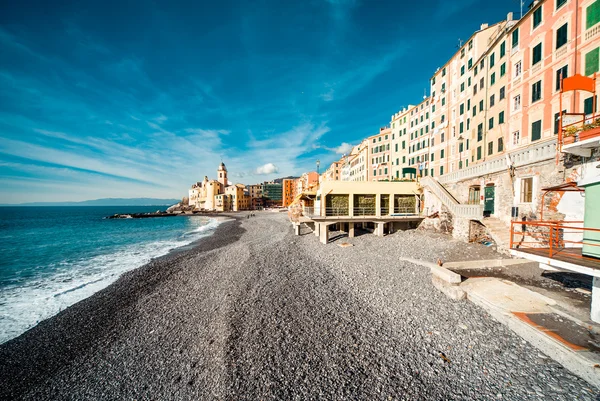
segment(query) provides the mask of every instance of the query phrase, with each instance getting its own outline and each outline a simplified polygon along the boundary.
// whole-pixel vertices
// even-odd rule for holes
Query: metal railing
[[[510,249],[521,250],[536,249],[537,253],[541,253],[550,258],[559,254],[565,254],[571,257],[582,259],[590,259],[598,261],[596,258],[589,258],[578,252],[568,252],[582,247],[584,251],[591,250],[596,254],[600,254],[600,229],[584,227],[582,221],[512,221],[510,231]]]
[[[349,216],[349,209],[348,207],[342,208],[332,207],[328,207],[330,208],[324,208],[325,216],[329,217],[330,216]]]

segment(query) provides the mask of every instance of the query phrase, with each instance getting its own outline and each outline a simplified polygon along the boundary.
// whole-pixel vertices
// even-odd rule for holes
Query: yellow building
[[[226,166],[222,162],[218,168],[217,172],[218,180],[209,180],[206,175],[203,181],[193,184],[189,192],[189,205],[198,210],[235,211],[249,210],[251,206],[251,197],[243,184],[229,185]]]

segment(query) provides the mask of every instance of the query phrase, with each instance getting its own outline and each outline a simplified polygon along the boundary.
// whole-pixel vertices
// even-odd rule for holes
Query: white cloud
[[[278,172],[278,168],[272,163],[268,163],[264,165],[257,168],[255,172],[258,175],[266,175],[276,173]]]
[[[353,147],[351,144],[343,142],[341,145],[334,149],[337,154],[349,154]]]

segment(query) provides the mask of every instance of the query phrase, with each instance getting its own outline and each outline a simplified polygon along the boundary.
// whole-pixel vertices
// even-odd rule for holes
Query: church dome
[[[225,170],[226,172],[226,168],[224,163],[222,162],[221,161],[219,168],[219,170]]]

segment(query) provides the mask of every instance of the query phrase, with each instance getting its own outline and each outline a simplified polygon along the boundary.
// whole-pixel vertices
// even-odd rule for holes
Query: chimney
[[[513,21],[513,12],[509,12],[507,15],[507,22]]]
[[[481,24],[481,30],[487,29],[489,26],[489,24],[487,23],[483,23],[485,24]]]

